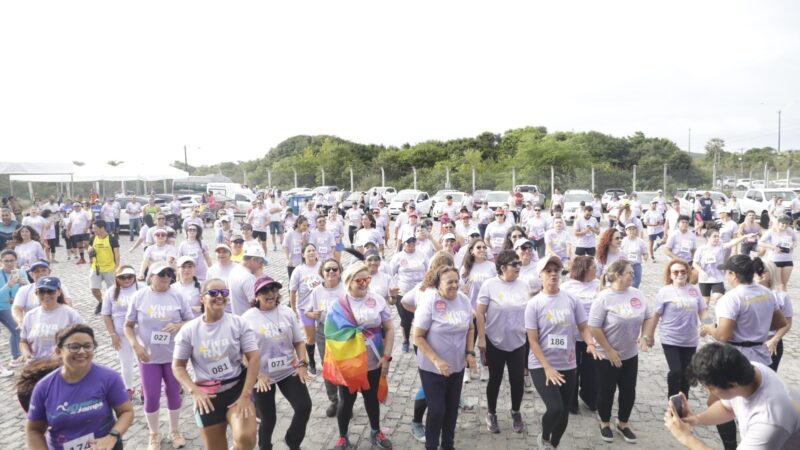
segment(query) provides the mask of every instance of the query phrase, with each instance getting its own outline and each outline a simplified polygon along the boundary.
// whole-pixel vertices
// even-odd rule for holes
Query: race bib
[[[280,371],[292,367],[291,364],[293,357],[291,356],[281,356],[277,357],[268,359],[268,371],[271,373]]]
[[[502,237],[496,237],[491,239],[492,245],[496,247],[500,247],[502,246],[504,242],[504,238]]]
[[[319,246],[318,248],[318,252],[321,254],[326,254],[329,252],[329,248],[326,246]]]
[[[193,259],[197,259],[198,255],[199,254],[195,251],[196,252],[191,252],[187,255],[189,256]]]
[[[704,265],[711,265],[716,263],[717,262],[715,256],[712,254],[705,254],[702,261]]]
[[[89,450],[91,446],[91,443],[94,439],[94,433],[90,433],[85,435],[69,441],[63,444],[63,450]]]
[[[566,350],[568,342],[567,341],[567,335],[548,335],[548,348],[553,349],[557,349]]]
[[[638,252],[629,252],[628,251],[627,256],[628,261],[633,262],[638,262],[638,258],[639,254]]]
[[[222,359],[211,364],[209,371],[213,375],[219,377],[223,379],[227,378],[233,373],[233,368],[230,362],[228,356]]]
[[[298,246],[294,246],[293,249],[293,254],[296,255],[300,255],[301,253],[301,248]]]
[[[171,333],[162,331],[153,331],[151,334],[151,338],[150,342],[154,345],[169,345],[171,340]]]
[[[791,246],[791,240],[786,238],[785,238],[781,240],[779,244],[779,247],[786,248],[790,248]]]
[[[680,248],[681,250],[686,252],[690,252],[693,246],[691,241],[687,240],[684,240],[680,242]]]

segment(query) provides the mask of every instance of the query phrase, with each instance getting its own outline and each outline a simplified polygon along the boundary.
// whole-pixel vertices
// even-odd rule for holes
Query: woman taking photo
[[[294,413],[284,438],[286,445],[293,450],[299,449],[304,439],[312,405],[306,384],[309,379],[307,368],[308,364],[302,331],[297,317],[289,307],[280,304],[280,290],[283,286],[268,276],[256,279],[254,287],[254,298],[251,308],[243,314],[242,318],[255,333],[260,354],[260,371],[257,376],[256,389],[256,404],[261,420],[258,430],[259,449],[272,449],[272,436],[277,419],[276,402],[276,388],[280,390],[293,409]]]
[[[576,373],[577,377],[575,393],[570,403],[570,413],[578,414],[578,396],[592,413],[597,410],[597,393],[598,393],[596,364],[594,356],[596,349],[593,339],[585,340],[580,334],[576,338]],[[588,320],[589,315],[592,304],[600,288],[595,261],[592,256],[577,256],[573,261],[570,273],[570,279],[561,285],[562,290],[576,298],[580,303]]]
[[[63,362],[60,368],[51,372],[39,381],[33,390],[26,428],[26,447],[34,450],[65,449],[122,450],[122,436],[132,424],[134,412],[120,375],[110,368],[92,363],[97,345],[92,328],[83,324],[72,324],[59,331],[55,337],[55,356]],[[65,410],[64,405],[72,406]]]
[[[171,441],[174,448],[182,447],[186,443],[179,430],[179,420],[181,404],[180,384],[173,374],[172,363],[176,334],[186,322],[194,318],[189,305],[178,290],[169,287],[175,275],[174,269],[161,261],[151,266],[148,274],[149,286],[138,291],[129,301],[124,333],[138,358],[144,405],[144,410],[149,431],[149,450],[160,449],[161,437],[159,430],[159,414],[162,383],[166,398],[169,415]]]
[[[118,355],[122,375],[129,397],[133,399],[134,387],[133,373],[134,357],[133,349],[124,337],[124,326],[129,300],[141,287],[136,280],[136,273],[133,267],[129,265],[121,265],[115,273],[115,285],[108,288],[104,294],[101,311],[105,327],[109,334],[112,346]]]
[[[40,260],[46,260],[45,252],[39,240],[39,235],[30,225],[23,225],[13,233],[14,246],[14,250],[17,255],[17,262],[20,267],[25,267],[29,266],[34,262]]]
[[[256,416],[254,406],[251,400],[252,389],[256,382],[260,360],[259,349],[254,331],[247,325],[243,317],[225,313],[229,292],[224,281],[217,279],[210,279],[204,284],[202,297],[203,315],[186,323],[176,335],[172,366],[175,377],[193,397],[195,417],[205,448],[223,450],[228,448],[226,433],[229,424],[235,449],[252,449],[255,445]],[[189,376],[186,363],[191,360],[194,379]]]
[[[149,246],[145,249],[143,258],[139,273],[139,280],[144,281],[149,266],[154,263],[160,262],[173,267],[178,256],[178,253],[174,246],[168,243],[167,238],[168,232],[163,229],[156,229],[153,234],[155,241],[154,245]]]
[[[603,277],[603,284],[610,283],[610,288],[601,290],[591,308],[588,323],[595,341],[601,346],[596,351],[605,358],[597,362],[598,371],[598,409],[601,439],[607,442],[613,442],[613,435],[610,424],[611,414],[615,392],[619,386],[617,430],[627,443],[636,443],[636,437],[628,423],[635,401],[638,370],[638,342],[644,351],[652,345],[653,337],[645,334],[648,329],[652,329],[648,322],[652,315],[642,292],[632,286],[634,272],[630,262],[618,259],[609,265]],[[610,230],[618,235],[618,231]]]
[[[57,332],[71,324],[84,322],[79,313],[71,307],[64,304],[64,296],[61,289],[61,283],[58,278],[49,276],[37,279],[35,293],[39,300],[39,306],[25,313],[20,330],[20,351],[24,360],[38,360],[52,357],[56,344],[55,337]]]
[[[505,251],[497,255],[495,262],[497,276],[485,281],[481,287],[477,300],[477,311],[478,347],[485,352],[489,375],[486,391],[488,407],[486,422],[488,430],[493,433],[500,433],[496,412],[497,399],[506,366],[508,367],[508,374],[511,391],[511,413],[513,428],[516,433],[522,433],[525,427],[520,410],[523,393],[525,360],[526,356],[526,335],[524,327],[524,312],[529,298],[527,285],[519,277],[521,263],[518,256],[512,251]]]
[[[324,374],[325,379],[339,386],[339,401],[337,415],[339,434],[334,450],[344,450],[350,447],[348,437],[348,428],[357,394],[361,392],[371,429],[370,443],[382,450],[392,449],[392,444],[380,429],[380,402],[385,401],[388,390],[386,379],[391,361],[394,335],[393,322],[387,304],[383,298],[369,292],[370,277],[368,268],[363,263],[357,262],[347,267],[343,276],[347,293],[336,302],[327,313],[325,329],[326,341],[326,352]]]
[[[793,309],[791,300],[786,292],[777,289],[780,273],[776,265],[771,262],[761,260],[761,267],[756,268],[756,281],[761,285],[769,289],[774,293],[780,309],[786,319],[786,325],[774,331],[769,332],[769,338],[765,344],[768,349],[771,356],[771,361],[770,368],[776,372],[783,354],[783,338],[791,328],[792,324]]]
[[[294,223],[291,231],[285,234],[282,246],[287,262],[287,270],[289,279],[291,279],[292,273],[296,267],[302,264],[303,260],[303,250],[308,240],[308,231],[309,225],[308,221],[304,216],[300,216]],[[291,209],[286,210],[291,212]]]
[[[660,335],[662,346],[669,370],[667,376],[668,398],[681,392],[688,397],[690,386],[686,377],[686,370],[698,346],[698,323],[705,318],[707,305],[703,298],[699,288],[689,282],[690,267],[686,261],[673,259],[666,265],[664,273],[664,285],[657,293],[654,314],[653,328],[660,321]],[[652,336],[654,330],[648,330],[647,335]]]
[[[602,277],[604,273],[605,268],[609,266],[614,262],[618,260],[626,260],[626,256],[621,252],[622,235],[616,228],[609,228],[603,232],[598,243],[596,259],[597,263],[597,271],[598,277]]]
[[[428,259],[416,251],[417,238],[415,236],[407,237],[404,242],[402,251],[395,254],[391,262],[390,274],[396,278],[398,290],[394,300],[401,319],[401,324],[403,336],[402,351],[406,354],[409,350],[409,339],[414,313],[405,309],[400,301],[405,294],[421,282],[428,267]]]
[[[542,418],[542,432],[538,438],[539,449],[546,446],[557,447],[567,426],[569,418],[569,410],[577,384],[577,369],[575,353],[576,345],[576,327],[585,342],[591,340],[585,310],[578,299],[566,292],[562,292],[559,287],[561,272],[563,267],[558,257],[551,256],[542,260],[536,265],[543,288],[541,292],[530,300],[526,307],[524,316],[530,350],[528,357],[528,367],[533,384],[546,406],[546,411]],[[597,357],[592,345],[590,351],[593,357]]]
[[[201,281],[205,280],[207,269],[212,264],[207,245],[202,240],[202,227],[195,224],[191,224],[186,229],[186,235],[187,239],[179,246],[178,252],[178,256],[189,256],[193,259],[195,266],[195,276]]]
[[[726,252],[729,248],[733,247],[743,240],[755,236],[754,234],[747,234],[737,238],[725,244],[721,243],[720,234],[716,228],[709,228],[705,233],[707,243],[699,247],[694,254],[692,267],[698,270],[699,274],[699,289],[707,307],[711,302],[715,302],[725,293],[724,280],[724,273],[717,267],[726,260]]]
[[[416,357],[423,389],[427,393],[426,398],[428,406],[425,442],[426,449],[454,449],[454,438],[465,367],[473,371],[476,367],[474,347],[474,331],[472,310],[469,299],[458,290],[459,280],[458,272],[454,267],[443,266],[438,269],[433,280],[436,291],[432,298],[419,302],[414,321],[414,340],[419,350]],[[439,445],[441,434],[441,448]]]
[[[793,251],[797,244],[797,237],[795,231],[790,228],[791,219],[784,215],[778,219],[776,225],[765,233],[759,243],[759,248],[767,250],[766,258],[772,262],[778,267],[780,272],[779,286],[782,291],[786,291],[789,279],[793,269]]]
[[[307,316],[306,312],[311,310],[311,292],[324,281],[319,274],[320,266],[315,246],[307,243],[303,248],[302,260],[303,264],[297,267],[293,272],[289,282],[290,300],[292,309],[295,313],[304,327],[306,339],[306,349],[309,360],[308,372],[315,376],[317,372],[314,355],[316,319]]]
[[[330,307],[346,292],[341,282],[342,266],[338,261],[331,259],[323,263],[319,270],[319,275],[323,279],[323,283],[314,288],[311,294],[310,308],[305,314],[308,318],[316,321],[316,346],[321,358],[321,364],[324,365],[325,349],[325,337],[324,330],[326,314]],[[328,380],[324,380],[326,392],[330,403],[326,411],[326,417],[335,417],[338,406],[338,388]]]
[[[416,252],[422,254],[426,259],[430,259],[434,254],[436,252],[441,249],[441,244],[437,241],[432,239],[430,234],[432,227],[429,219],[426,219],[423,223],[415,228],[415,236],[417,239],[416,248]]]
[[[187,255],[179,258],[177,262],[178,272],[177,280],[171,286],[178,290],[182,295],[191,309],[192,313],[195,318],[202,315],[201,306],[202,287],[200,282],[195,275],[195,259]]]

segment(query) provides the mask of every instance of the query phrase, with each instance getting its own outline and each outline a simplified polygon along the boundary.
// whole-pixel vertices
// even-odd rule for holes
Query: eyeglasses
[[[244,242],[244,240],[233,240],[235,241],[231,241],[235,244],[242,245]]]
[[[327,267],[322,270],[327,273],[334,272],[338,272],[339,270],[339,268],[335,266],[331,267]]]
[[[55,290],[43,289],[37,289],[36,292],[37,295],[57,294]]]
[[[685,270],[675,270],[671,271],[671,274],[676,275],[686,275],[687,273],[687,271]]]
[[[71,343],[69,344],[65,344],[60,347],[65,348],[71,353],[77,353],[83,350],[88,353],[93,351],[97,346],[93,343],[87,343],[83,344],[75,343]]]
[[[622,237],[618,236],[616,236],[612,239],[617,240],[622,240]]]
[[[475,246],[474,249],[477,250],[486,250],[487,248],[487,246],[479,245],[480,246]]]
[[[117,278],[123,280],[127,280],[135,278],[135,275],[127,274],[125,275],[120,275],[115,278]]]
[[[230,293],[229,289],[224,288],[222,289],[209,289],[205,294],[213,298],[220,297],[218,296],[227,297]]]
[[[173,277],[175,276],[175,272],[172,270],[164,270],[155,275],[159,276],[158,277],[168,278]]]
[[[519,268],[520,267],[522,263],[519,261],[513,261],[509,263],[508,264],[508,265],[515,268]]]
[[[14,259],[3,259],[2,262],[5,263],[14,263],[17,261]]]
[[[363,286],[369,284],[371,281],[371,277],[365,277],[367,278],[356,279],[352,280],[361,286]]]

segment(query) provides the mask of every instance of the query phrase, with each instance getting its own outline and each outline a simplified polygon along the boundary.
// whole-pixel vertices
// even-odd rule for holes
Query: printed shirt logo
[[[447,305],[445,301],[443,300],[438,300],[434,303],[434,307],[436,311],[437,312],[442,313],[446,311],[447,309]]]
[[[548,310],[545,314],[545,318],[554,325],[564,326],[565,325],[569,325],[573,322],[569,320],[572,316],[572,313],[570,309],[564,308],[556,308]]]
[[[92,399],[70,405],[69,402],[64,402],[56,407],[56,412],[53,416],[53,419],[63,416],[69,416],[88,412],[100,409],[103,407],[103,403],[102,399]]]
[[[176,311],[178,308],[172,305],[152,305],[147,307],[147,314],[150,318],[161,321],[170,321],[171,319],[169,316],[172,311]]]
[[[231,343],[228,338],[223,338],[221,339],[214,339],[202,341],[197,350],[203,355],[203,357],[209,360],[216,360],[227,355]]]
[[[630,301],[630,305],[634,308],[639,308],[642,306],[642,302],[637,298],[632,298]]]

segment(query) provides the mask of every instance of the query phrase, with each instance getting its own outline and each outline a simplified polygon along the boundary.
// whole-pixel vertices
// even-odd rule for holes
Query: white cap
[[[125,275],[137,275],[135,270],[131,267],[125,267],[115,275],[117,277]]]
[[[559,266],[559,268],[564,268],[560,258],[556,256],[551,256],[548,258],[540,259],[536,265],[536,273],[539,274],[545,269],[547,265],[551,263]]]
[[[178,258],[176,263],[177,267],[181,267],[184,263],[189,262],[196,265],[195,259],[189,255],[185,255]]]
[[[454,234],[452,233],[447,233],[442,236],[442,241],[446,241],[450,239],[452,240],[456,240],[456,238]]]
[[[258,257],[265,260],[266,256],[263,250],[260,246],[247,246],[244,250],[243,257]]]
[[[518,240],[514,242],[513,249],[516,250],[523,246],[524,245],[528,244],[532,246],[535,246],[534,242],[530,240],[526,239],[518,239]]]

